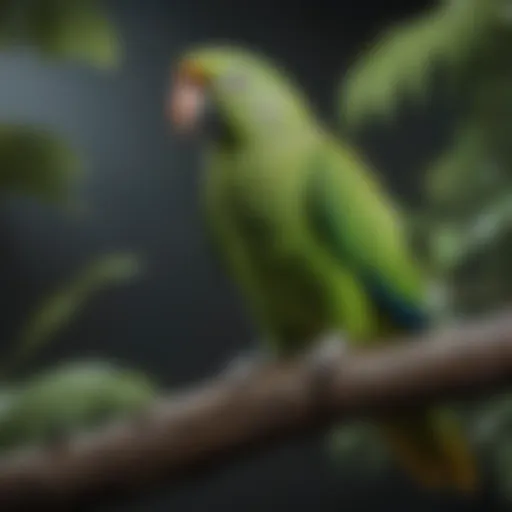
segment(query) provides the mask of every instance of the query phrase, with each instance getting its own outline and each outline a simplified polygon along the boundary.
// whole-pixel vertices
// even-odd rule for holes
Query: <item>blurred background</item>
[[[467,11],[445,14],[448,2],[315,1],[291,2],[209,0],[71,2],[38,0],[23,13],[21,3],[0,2],[0,15],[8,11],[12,24],[0,23],[0,162],[5,171],[0,219],[0,274],[3,311],[0,333],[6,363],[4,416],[0,428],[6,445],[32,437],[51,435],[70,426],[60,418],[70,402],[52,387],[52,380],[89,397],[77,413],[77,425],[103,414],[146,401],[159,389],[171,389],[192,383],[216,371],[228,359],[247,346],[255,333],[231,284],[218,271],[209,254],[197,199],[198,150],[173,139],[163,115],[163,99],[172,62],[190,45],[222,39],[256,48],[285,65],[297,77],[325,121],[349,135],[381,172],[414,227],[414,241],[425,250],[439,277],[438,309],[448,318],[484,311],[508,300],[509,285],[504,278],[512,245],[507,237],[511,201],[502,194],[509,175],[512,104],[511,70],[503,64],[512,49],[505,2],[500,3],[500,23],[484,18],[481,0],[468,0]],[[276,449],[176,489],[159,491],[130,504],[96,508],[102,510],[264,511],[271,510],[368,511],[383,506],[395,511],[492,511],[511,508],[500,479],[492,477],[498,466],[489,447],[489,489],[477,503],[421,492],[390,466],[378,471],[367,469],[368,450],[353,448],[351,463],[337,468],[326,454],[324,440],[314,439]],[[51,174],[57,166],[65,175],[69,166],[76,192],[71,206],[58,195],[41,192],[47,184],[28,185],[38,172]],[[487,415],[502,427],[512,411],[500,402]],[[467,134],[469,126],[483,127],[469,145],[475,152],[453,149]],[[48,426],[44,413],[32,420],[34,405],[59,403]],[[495,112],[511,112],[503,121],[475,100],[493,97]],[[30,130],[46,130],[48,141],[42,147]],[[107,388],[111,391],[111,403],[92,406]],[[376,56],[369,44],[383,35],[387,35]],[[25,172],[23,186],[8,174],[19,170]],[[494,68],[485,55],[491,45],[495,57]],[[443,58],[439,69],[430,65],[437,55]],[[18,34],[18,20],[31,19]],[[21,423],[42,426],[23,430]],[[500,147],[492,129],[505,141]],[[46,379],[47,389],[37,379]]]

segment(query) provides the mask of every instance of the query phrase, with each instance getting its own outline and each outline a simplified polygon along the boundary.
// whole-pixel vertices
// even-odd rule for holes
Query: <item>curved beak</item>
[[[187,134],[196,130],[200,124],[204,115],[206,102],[204,83],[185,74],[178,74],[172,82],[166,101],[166,114],[175,130],[180,133]]]

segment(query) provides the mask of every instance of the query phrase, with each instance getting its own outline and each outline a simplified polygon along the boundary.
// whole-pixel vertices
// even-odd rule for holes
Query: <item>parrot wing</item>
[[[311,169],[308,193],[308,218],[316,236],[332,255],[357,276],[378,312],[397,330],[405,332],[420,331],[429,325],[429,316],[424,303],[425,287],[423,276],[409,251],[397,212],[362,162],[345,148],[319,152],[310,162]],[[405,414],[379,422],[380,430],[406,469],[427,487],[452,486],[464,492],[473,492],[478,486],[476,464],[457,419],[445,408]]]
[[[307,217],[316,237],[328,252],[356,275],[379,313],[389,320],[395,328],[406,331],[422,330],[429,325],[429,316],[426,306],[426,288],[423,276],[410,252],[398,215],[378,183],[365,166],[349,149],[328,148],[315,154],[309,163],[309,181],[307,189]]]

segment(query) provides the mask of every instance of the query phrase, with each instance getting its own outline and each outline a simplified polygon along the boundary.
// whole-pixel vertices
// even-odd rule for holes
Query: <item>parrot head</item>
[[[241,141],[245,139],[280,137],[292,131],[310,125],[311,116],[307,103],[293,83],[283,71],[261,56],[248,50],[225,46],[205,46],[187,52],[172,69],[171,81],[166,102],[166,113],[175,129],[184,134],[199,131],[206,131],[208,135],[232,141]]]

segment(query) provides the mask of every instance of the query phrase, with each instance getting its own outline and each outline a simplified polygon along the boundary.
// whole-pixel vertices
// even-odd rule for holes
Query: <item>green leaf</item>
[[[474,407],[469,422],[470,428],[469,432],[476,448],[478,448],[489,465],[500,492],[508,501],[512,501],[512,413],[512,398],[509,394],[490,399]]]
[[[490,205],[474,217],[467,228],[465,237],[466,239],[466,253],[467,257],[474,255],[474,253],[484,248],[492,250],[492,244],[496,243],[505,233],[509,231],[512,224],[512,193],[505,193],[500,197],[496,198]]]
[[[467,237],[470,247],[482,246],[491,243],[506,230],[509,229],[512,223],[512,193],[506,193],[501,198],[497,198],[490,206],[479,215],[475,219],[469,228]]]
[[[467,199],[468,194],[475,195],[475,187],[473,183],[479,176],[488,180],[493,176],[485,175],[486,170],[482,164],[484,160],[484,152],[479,130],[466,127],[458,132],[450,149],[430,166],[425,177],[425,190],[427,198],[431,204],[437,205],[446,204],[455,204]]]
[[[352,422],[352,423],[333,429],[328,437],[328,449],[333,461],[339,464],[349,465],[352,469],[355,467],[360,470],[370,470],[381,469],[383,465],[389,461],[389,454],[386,447],[377,434],[373,425],[365,422]]]
[[[0,128],[0,190],[4,197],[10,195],[19,195],[31,197],[46,203],[54,203],[68,205],[72,200],[73,187],[82,171],[77,155],[62,139],[42,128],[22,125],[10,125],[2,124]]]
[[[504,436],[510,435],[510,429],[512,426],[512,396],[506,396],[489,400],[481,406],[476,408],[471,425],[470,434],[476,445],[491,449],[498,445]]]
[[[156,398],[156,386],[143,374],[130,370],[119,368],[110,363],[99,361],[80,361],[63,364],[37,375],[18,387],[15,393],[8,388],[4,394],[9,398],[5,408],[0,408],[0,447],[4,450],[31,444],[61,441],[72,433],[96,426],[115,418],[138,411]]]
[[[512,501],[512,441],[501,443],[500,449],[495,452],[494,456],[495,468],[495,472],[498,482],[498,487],[503,496],[509,501]]]
[[[492,3],[487,0],[468,0],[463,4],[445,2],[412,20],[386,31],[371,48],[359,58],[347,75],[340,90],[340,107],[342,120],[350,126],[362,122],[370,115],[389,116],[395,109],[404,94],[419,99],[425,98],[435,65],[442,65],[448,70],[453,79],[461,79],[463,71],[470,67],[472,59],[476,59],[483,47],[487,45],[488,39],[487,34],[496,26],[496,20],[492,12]]]
[[[94,295],[113,285],[129,281],[140,273],[142,268],[140,262],[133,254],[111,254],[102,257],[82,269],[71,281],[43,300],[29,318],[15,342],[14,353],[3,366],[4,371],[12,371],[45,345],[55,339],[58,333],[71,323],[81,312]]]
[[[10,44],[12,44],[13,38],[13,14],[14,10],[15,0],[0,0],[0,51],[6,47]]]
[[[467,250],[465,234],[459,228],[452,225],[445,224],[437,228],[431,235],[431,254],[435,263],[435,268],[442,272],[451,269],[460,262]]]
[[[465,227],[446,223],[438,227],[431,235],[431,253],[435,261],[436,268],[446,271],[451,271],[457,266],[473,257],[483,250],[492,250],[493,245],[512,228],[512,193],[505,193],[502,197],[495,200],[486,208],[469,220]]]
[[[14,386],[10,387],[4,386],[0,388],[0,420],[9,414],[9,412],[19,396],[19,392]]]
[[[120,59],[121,49],[119,38],[114,27],[109,21],[99,3],[94,0],[33,0],[26,14],[26,40],[44,55],[51,58],[68,59],[80,61],[102,68],[110,68],[118,64]]]

